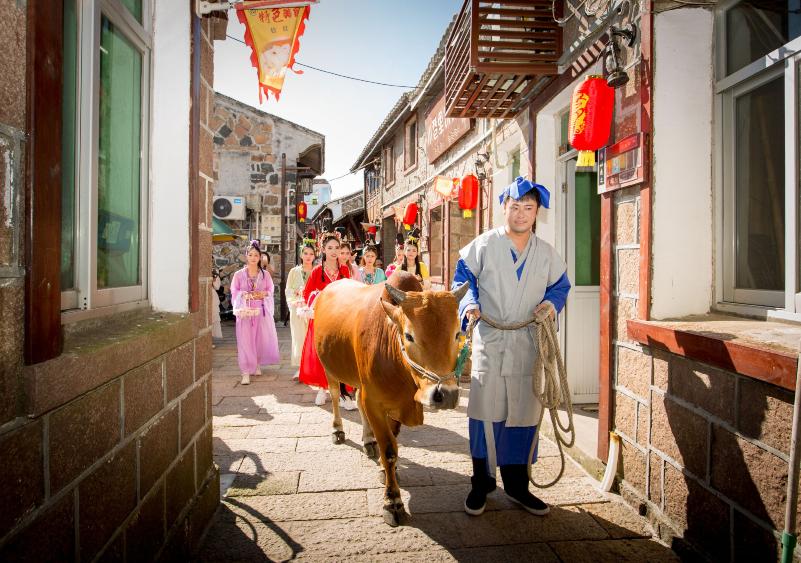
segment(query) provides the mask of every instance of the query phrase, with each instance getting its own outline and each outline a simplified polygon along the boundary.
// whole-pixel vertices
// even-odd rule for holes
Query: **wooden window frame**
[[[430,275],[430,282],[435,283],[444,284],[447,279],[446,270],[447,264],[445,261],[446,232],[447,234],[445,214],[447,206],[443,200],[428,208],[428,216],[427,220],[429,228],[429,241],[428,246],[429,258],[431,255],[431,236],[432,224],[431,215],[433,211],[440,210],[442,216],[440,222],[442,229],[440,244],[440,268],[441,276]],[[433,271],[433,263],[429,263],[429,269]]]
[[[416,115],[407,120],[404,126],[404,174],[408,174],[417,168],[419,160],[417,153],[418,151],[418,143],[419,133],[417,116]],[[410,129],[413,125],[415,127],[414,136],[410,138]],[[410,142],[412,139],[414,143],[414,147],[410,146]]]
[[[384,182],[384,188],[389,189],[394,185],[396,180],[395,175],[395,166],[394,147],[392,143],[391,143],[382,147],[381,152],[382,167],[383,169],[382,174]]]
[[[60,259],[61,253],[62,161],[61,138],[63,123],[62,93],[63,71],[63,3],[57,2],[46,5],[41,2],[27,2],[26,52],[27,78],[26,103],[26,124],[28,143],[25,165],[26,198],[25,202],[25,258],[27,273],[25,280],[25,324],[24,361],[29,365],[45,361],[60,355],[63,345],[61,322]]]

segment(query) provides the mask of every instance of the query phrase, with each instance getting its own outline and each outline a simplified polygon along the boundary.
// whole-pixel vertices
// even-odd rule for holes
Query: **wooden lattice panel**
[[[449,117],[488,118],[507,118],[518,110],[519,103],[543,77],[557,75],[557,63],[562,51],[562,33],[552,14],[551,0],[509,0],[502,2],[491,2],[483,0],[465,0],[446,46],[445,75],[446,112]]]

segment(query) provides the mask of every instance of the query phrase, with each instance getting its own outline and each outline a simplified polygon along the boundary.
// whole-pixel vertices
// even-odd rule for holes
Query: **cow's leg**
[[[362,402],[363,400],[363,394],[360,388],[356,390],[356,400],[362,424],[362,439],[364,452],[369,458],[374,459],[379,457],[378,449],[376,443],[376,439],[371,425],[364,413],[365,411],[365,407]]]
[[[341,444],[345,443],[345,435],[340,410],[339,397],[340,399],[340,390],[338,382],[328,378],[329,384],[329,390],[332,401],[333,423],[333,427],[332,440],[334,444]]]
[[[366,408],[367,416],[372,426],[379,448],[381,461],[385,471],[385,494],[383,510],[383,517],[386,523],[394,527],[404,524],[409,518],[402,501],[396,476],[397,452],[397,444],[385,412],[381,408],[367,403]]]

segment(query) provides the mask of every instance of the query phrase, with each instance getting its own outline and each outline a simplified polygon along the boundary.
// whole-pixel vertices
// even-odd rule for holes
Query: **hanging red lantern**
[[[458,196],[458,200],[459,206],[463,213],[463,218],[471,218],[473,214],[472,210],[476,207],[478,202],[479,184],[478,178],[474,175],[470,174],[461,179],[461,185]]]
[[[595,151],[605,146],[609,138],[614,106],[614,91],[600,75],[590,75],[581,83],[577,86],[573,93],[570,109],[569,130],[568,136],[570,144],[579,151],[577,166],[583,167],[595,166]]]
[[[307,216],[307,205],[304,200],[297,203],[297,213],[298,223],[304,223]]]
[[[415,202],[411,202],[406,205],[404,212],[403,219],[403,225],[406,230],[410,230],[412,225],[416,223],[418,211],[418,207]]]

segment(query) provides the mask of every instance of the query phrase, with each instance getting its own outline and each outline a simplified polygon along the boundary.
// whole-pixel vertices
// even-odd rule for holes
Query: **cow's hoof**
[[[364,444],[363,449],[368,458],[372,459],[376,459],[380,456],[377,447],[377,442],[372,442],[370,443]]]
[[[392,527],[395,527],[407,524],[411,516],[405,511],[404,505],[396,506],[389,505],[391,506],[385,506],[383,510],[383,518],[385,522]]]
[[[345,443],[346,440],[344,431],[338,430],[340,431],[335,431],[332,435],[332,442],[335,444],[341,444]]]

